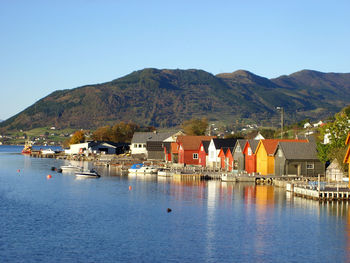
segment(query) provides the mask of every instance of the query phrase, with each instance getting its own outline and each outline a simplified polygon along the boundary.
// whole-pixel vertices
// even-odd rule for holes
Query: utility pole
[[[283,134],[284,122],[284,108],[282,107],[276,107],[277,110],[280,110],[281,114],[281,139],[283,138]]]

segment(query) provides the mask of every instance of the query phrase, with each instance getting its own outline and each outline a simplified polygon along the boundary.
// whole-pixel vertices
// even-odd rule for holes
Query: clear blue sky
[[[324,72],[350,72],[350,1],[295,0],[285,1],[264,1],[260,0],[224,1],[178,1],[86,0],[54,1],[0,0],[0,7],[0,106],[0,119],[9,118],[55,90],[72,88],[87,84],[106,82],[146,67],[181,69],[196,68],[205,70],[214,74],[244,69],[269,78],[291,73],[304,69],[312,69]]]

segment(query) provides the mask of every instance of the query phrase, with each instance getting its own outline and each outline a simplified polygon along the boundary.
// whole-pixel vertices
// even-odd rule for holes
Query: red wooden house
[[[232,171],[233,167],[233,147],[223,147],[222,149],[221,147],[218,157],[220,157],[220,164],[221,169],[228,171]]]
[[[256,157],[255,152],[259,142],[259,140],[248,140],[245,145],[243,151],[245,158],[245,169],[247,173],[252,173],[256,172]]]
[[[178,136],[177,140],[178,148],[178,163],[183,164],[194,165],[198,165],[199,163],[199,147],[202,141],[209,141],[213,138],[215,138],[215,136]]]
[[[226,153],[228,149],[229,148],[224,147],[226,148],[221,148],[219,153],[218,156],[220,159],[220,168],[224,170],[226,169]]]
[[[202,141],[199,148],[199,165],[203,166],[204,167],[206,166],[208,153],[208,149],[210,142],[211,141]]]
[[[233,147],[229,147],[226,153],[226,166],[228,171],[232,171],[233,170],[234,156],[233,158],[234,153],[234,149]]]

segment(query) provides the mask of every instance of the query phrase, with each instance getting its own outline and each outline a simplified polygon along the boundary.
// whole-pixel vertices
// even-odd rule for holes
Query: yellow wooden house
[[[301,140],[279,139],[263,139],[265,140],[260,140],[256,150],[256,171],[262,175],[273,175],[274,173],[274,168],[275,162],[274,155],[278,142],[309,142],[306,140]]]
[[[346,140],[345,144],[349,146],[348,147],[346,154],[345,153],[344,163],[347,163],[349,166],[349,172],[348,170],[349,176],[349,186],[348,186],[350,189],[350,133],[349,133]]]

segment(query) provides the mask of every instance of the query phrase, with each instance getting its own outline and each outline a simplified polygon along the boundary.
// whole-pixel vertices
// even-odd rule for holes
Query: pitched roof
[[[255,153],[256,150],[259,143],[259,142],[258,140],[250,139],[249,141],[248,139],[249,145],[253,153]]]
[[[268,155],[273,155],[279,142],[308,142],[307,140],[303,140],[289,139],[265,139],[260,141],[258,147],[261,147],[259,146],[261,143],[264,147]],[[258,150],[258,149],[259,148],[255,149]]]
[[[198,150],[201,142],[204,141],[209,141],[213,138],[215,138],[215,136],[178,136],[177,141],[178,143],[182,144],[184,150]]]
[[[225,157],[228,150],[228,147],[225,147],[221,148],[219,153],[218,156],[219,157],[223,156],[224,157]]]
[[[232,154],[234,150],[234,148],[232,147],[228,147],[226,153],[226,157],[228,157],[230,153],[231,157],[232,157]]]
[[[203,147],[206,154],[208,154],[208,149],[210,142],[210,140],[206,141],[202,141]]]
[[[162,141],[170,137],[175,133],[171,132],[160,132],[162,133],[154,132],[135,132],[132,139],[131,143],[145,143],[148,141]]]
[[[243,151],[246,143],[248,141],[245,139],[238,139],[236,142],[235,147],[234,145],[234,150],[236,149],[237,145],[239,145],[241,149],[241,151]]]
[[[214,138],[213,141],[214,144],[216,149],[218,150],[224,147],[234,147],[236,143],[237,139],[231,139],[233,138],[227,139],[220,139]]]
[[[315,143],[295,142],[279,142],[277,148],[275,152],[277,152],[278,147],[282,150],[285,157],[290,160],[318,160],[317,154],[316,145]]]

